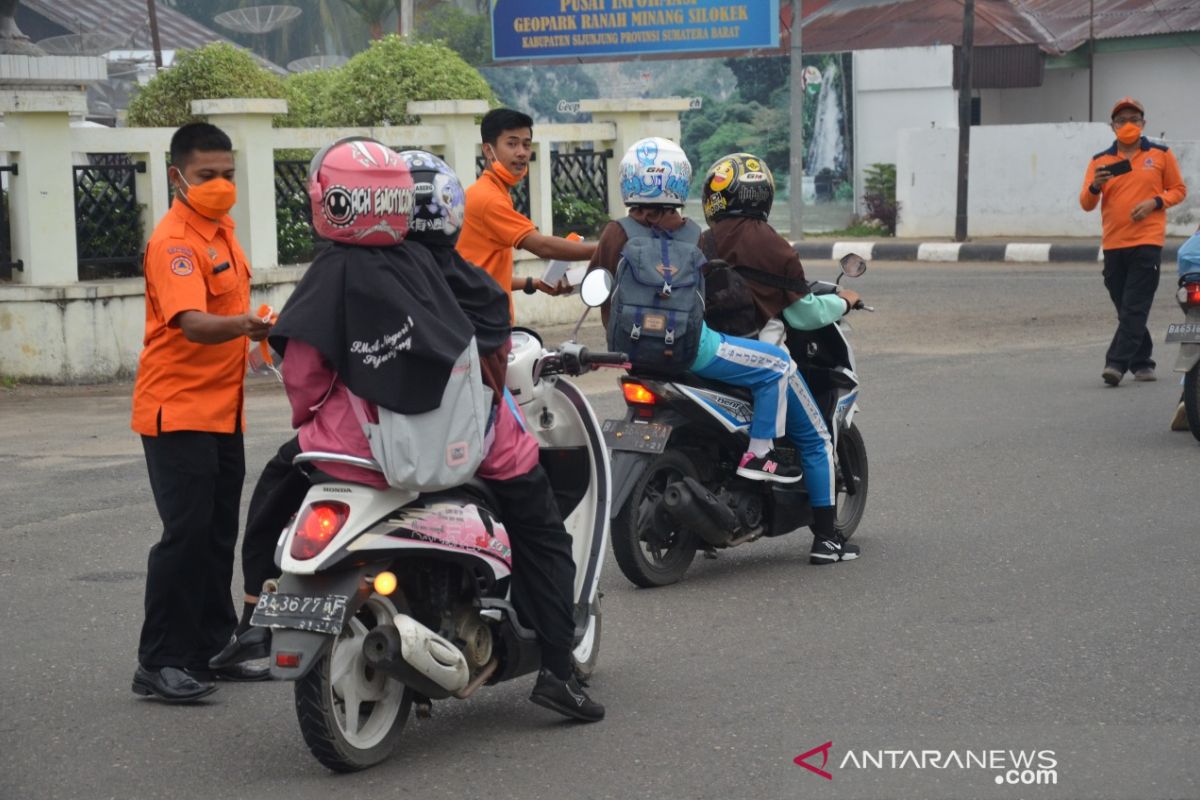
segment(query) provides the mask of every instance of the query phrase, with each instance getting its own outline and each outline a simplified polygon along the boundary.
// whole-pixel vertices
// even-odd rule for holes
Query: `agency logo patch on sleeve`
[[[170,267],[172,272],[176,275],[181,276],[187,276],[193,273],[194,269],[194,265],[191,259],[185,256],[177,256],[172,259]]]

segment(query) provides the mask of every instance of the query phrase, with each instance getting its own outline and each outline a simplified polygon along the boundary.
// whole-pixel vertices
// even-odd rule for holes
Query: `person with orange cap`
[[[1162,249],[1165,239],[1166,209],[1181,202],[1186,197],[1186,187],[1174,154],[1165,146],[1144,137],[1144,105],[1129,96],[1116,102],[1110,116],[1116,138],[1110,147],[1091,157],[1080,194],[1080,204],[1086,212],[1100,205],[1103,230],[1104,282],[1118,314],[1118,326],[1108,349],[1101,379],[1112,388],[1118,385],[1128,370],[1136,381],[1156,381],[1151,338],[1146,322],[1159,281]]]

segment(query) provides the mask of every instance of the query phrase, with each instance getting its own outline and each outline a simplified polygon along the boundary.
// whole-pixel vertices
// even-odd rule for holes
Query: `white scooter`
[[[537,671],[541,660],[534,632],[524,625],[508,599],[512,562],[508,536],[486,486],[478,481],[432,496],[330,480],[314,484],[277,546],[276,559],[283,577],[265,586],[251,622],[272,628],[271,677],[295,682],[295,704],[302,735],[317,760],[335,771],[354,771],[374,765],[391,755],[412,707],[427,718],[433,700],[470,697],[478,688]],[[597,419],[582,392],[565,379],[603,364],[622,365],[625,355],[590,352],[573,341],[548,351],[533,331],[514,330],[508,370],[508,385],[541,445],[541,460],[549,475],[568,531],[574,539],[576,646],[573,652],[577,674],[585,680],[596,666],[600,646],[601,610],[597,588],[609,529],[611,482],[609,460]],[[338,462],[378,470],[374,461],[332,453],[307,452],[296,456],[295,462]],[[582,297],[593,308],[608,294],[600,276],[584,285]]]

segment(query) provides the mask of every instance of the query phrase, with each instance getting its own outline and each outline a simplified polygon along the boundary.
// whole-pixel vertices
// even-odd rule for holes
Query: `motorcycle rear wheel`
[[[363,638],[374,628],[391,624],[397,610],[388,598],[373,593],[346,625],[323,657],[295,686],[295,704],[301,732],[311,752],[326,767],[337,772],[354,772],[374,765],[391,756],[411,709],[412,693],[408,687],[366,663],[362,653]]]
[[[1195,438],[1200,442],[1200,363],[1192,366],[1184,376],[1183,397],[1184,407],[1190,430]]]
[[[846,540],[850,539],[859,525],[865,511],[868,488],[868,460],[862,436],[857,426],[852,423],[840,433],[837,450],[838,457],[835,498],[837,513],[835,528]],[[847,467],[856,485],[856,493],[852,496],[846,492],[846,477]]]
[[[677,582],[687,570],[694,558],[698,543],[694,534],[679,527],[660,507],[663,492],[668,484],[686,477],[698,478],[698,472],[689,457],[677,451],[669,450],[660,454],[649,464],[625,503],[613,521],[612,540],[614,555],[623,574],[634,584],[644,588],[664,586]]]

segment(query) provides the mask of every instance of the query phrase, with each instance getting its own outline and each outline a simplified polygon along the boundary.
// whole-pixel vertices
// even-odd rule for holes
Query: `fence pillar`
[[[624,207],[620,190],[619,164],[626,151],[632,144],[640,139],[652,136],[668,138],[678,143],[681,138],[680,113],[689,109],[692,102],[687,98],[642,99],[586,99],[580,101],[580,113],[591,113],[593,122],[599,123],[608,122],[615,124],[616,136],[614,140],[602,143],[602,148],[611,148],[614,154],[608,161],[608,198],[610,214],[617,216]],[[707,165],[693,165],[693,169],[704,169]]]
[[[237,226],[237,238],[248,258],[252,269],[261,270],[278,266],[275,190],[274,181],[273,117],[287,113],[286,100],[259,98],[255,99],[212,99],[192,101],[192,113],[203,117],[229,134],[234,147],[238,201],[231,214]]]
[[[134,172],[135,189],[141,210],[141,219],[143,226],[143,246],[145,245],[157,224],[169,210],[170,189],[167,174],[167,155],[160,152],[129,153],[133,162],[146,161],[146,172]]]
[[[6,148],[19,151],[13,159],[17,164],[19,172],[9,176],[9,199],[12,259],[24,263],[21,271],[13,270],[15,282],[40,285],[76,283],[78,278],[75,219],[75,195],[70,140],[69,113],[87,109],[84,91],[58,91],[5,91],[0,94],[0,110],[4,115]]]
[[[552,182],[553,156],[550,142],[535,142],[533,146],[534,159],[529,166],[530,172],[529,183],[530,217],[541,233],[548,235],[553,234],[553,186]]]
[[[413,101],[407,105],[408,114],[420,117],[422,124],[442,126],[445,133],[445,147],[443,158],[457,174],[464,188],[475,182],[476,170],[475,161],[480,142],[479,124],[477,118],[485,114],[490,108],[485,100],[437,100],[433,101]]]

